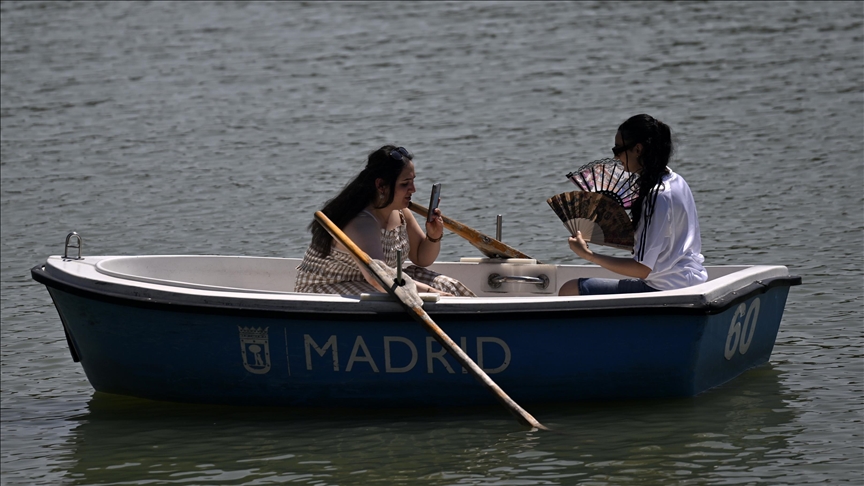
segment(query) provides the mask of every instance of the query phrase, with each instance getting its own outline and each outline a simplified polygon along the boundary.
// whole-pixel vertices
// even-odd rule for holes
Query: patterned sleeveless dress
[[[326,258],[310,246],[307,250],[301,263],[297,268],[298,271],[294,291],[304,293],[345,294],[352,295],[380,292],[367,282],[349,253],[338,249],[334,245]],[[450,293],[455,296],[476,296],[473,292],[458,280],[412,264],[403,268],[403,273],[416,281],[424,283],[438,290]],[[392,268],[396,268],[397,258],[397,250],[401,250],[403,257],[408,256],[410,247],[407,231],[407,224],[400,210],[401,225],[390,230],[381,229],[381,238],[385,263]]]

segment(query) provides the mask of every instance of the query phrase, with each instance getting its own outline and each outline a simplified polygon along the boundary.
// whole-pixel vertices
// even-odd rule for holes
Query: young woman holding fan
[[[621,279],[583,278],[567,281],[559,291],[559,295],[591,295],[672,290],[698,284],[707,281],[707,273],[702,265],[704,258],[701,253],[701,239],[696,207],[691,191],[685,180],[667,166],[673,151],[671,132],[667,125],[646,114],[639,114],[630,118],[619,126],[612,151],[616,159],[624,165],[625,170],[639,175],[638,197],[632,205],[633,223],[635,227],[635,244],[632,258],[614,257],[595,253],[590,249],[580,233],[568,240],[570,248],[580,257],[613,272],[631,278]]]

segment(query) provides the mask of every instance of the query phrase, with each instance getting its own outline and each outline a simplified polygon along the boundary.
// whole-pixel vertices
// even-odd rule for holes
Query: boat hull
[[[459,366],[423,328],[392,302],[371,312],[346,313],[335,304],[329,313],[326,304],[307,310],[298,305],[272,306],[230,305],[202,298],[199,304],[149,297],[144,291],[134,299],[52,278],[44,267],[33,267],[33,277],[47,286],[65,328],[73,357],[80,361],[91,385],[98,391],[157,400],[221,404],[332,407],[424,407],[488,405],[496,399]],[[481,312],[433,304],[426,306],[429,316],[518,403],[694,396],[734,378],[745,371],[768,362],[777,335],[790,285],[796,284],[795,277],[766,280],[703,306],[591,306],[571,309],[561,305],[521,310],[491,305]]]

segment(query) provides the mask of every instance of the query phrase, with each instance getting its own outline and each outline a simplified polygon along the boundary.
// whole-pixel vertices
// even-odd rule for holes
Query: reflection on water
[[[783,454],[788,436],[793,435],[795,412],[788,404],[798,398],[783,387],[781,374],[769,365],[750,371],[732,383],[691,399],[533,406],[531,412],[555,431],[549,432],[524,430],[500,408],[394,411],[219,407],[164,403],[95,393],[73,431],[67,455],[75,464],[67,469],[72,484],[217,481],[221,484],[294,481],[321,484],[369,484],[378,480],[390,485],[424,478],[426,484],[509,481],[513,484],[566,484],[583,480],[601,483],[657,484],[672,480],[715,480],[746,477],[767,479],[781,477],[786,473],[777,466],[765,466],[767,457]],[[452,462],[452,451],[460,451],[460,462]]]

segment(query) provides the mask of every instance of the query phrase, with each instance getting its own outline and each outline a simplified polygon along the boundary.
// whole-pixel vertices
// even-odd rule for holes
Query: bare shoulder
[[[410,209],[403,209],[397,212],[401,212],[402,215],[407,223],[415,222],[416,224],[416,220],[413,213]]]
[[[360,213],[347,224],[344,230],[348,233],[362,234],[367,233],[374,233],[376,234],[380,232],[380,226],[377,220],[370,214],[364,211]]]

